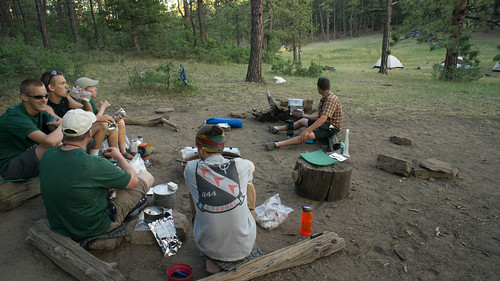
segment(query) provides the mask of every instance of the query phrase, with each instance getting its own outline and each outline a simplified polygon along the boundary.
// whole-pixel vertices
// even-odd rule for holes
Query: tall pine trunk
[[[197,0],[198,16],[199,21],[200,35],[203,42],[206,43],[207,41],[207,37],[205,20],[204,7],[203,0]]]
[[[387,0],[386,7],[386,11],[384,20],[383,35],[382,51],[380,69],[379,68],[379,73],[383,74],[387,74],[387,62],[388,58],[389,40],[390,30],[391,26],[392,8],[392,0]]]
[[[94,0],[89,0],[91,14],[94,30],[94,37],[95,45],[98,49],[99,45],[99,36],[98,29],[94,12],[93,1]]]
[[[51,49],[51,47],[45,19],[45,6],[42,6],[42,4],[40,0],[35,0],[36,8],[39,21],[40,32],[41,32],[43,44],[46,49]]]
[[[446,48],[446,53],[445,64],[444,68],[446,73],[446,80],[452,80],[455,78],[454,73],[455,68],[456,70],[457,58],[458,54],[459,56],[460,39],[463,26],[463,22],[465,18],[465,11],[467,7],[468,0],[461,0],[459,4],[455,8],[453,12],[452,17],[451,24],[458,27],[456,33],[452,35],[450,39],[454,42],[454,45]]]
[[[262,57],[263,35],[263,0],[251,0],[251,45],[250,56],[246,79],[247,82],[262,82]]]
[[[79,43],[80,41],[76,20],[74,4],[73,0],[66,0],[68,15],[70,22],[71,28],[75,43]]]

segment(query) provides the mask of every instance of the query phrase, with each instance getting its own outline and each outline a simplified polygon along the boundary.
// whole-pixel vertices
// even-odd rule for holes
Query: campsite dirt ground
[[[354,165],[350,194],[346,199],[335,202],[322,202],[307,200],[296,195],[291,174],[299,153],[326,148],[320,144],[306,144],[267,152],[262,145],[267,142],[285,138],[285,134],[271,135],[266,130],[267,124],[258,121],[250,116],[243,120],[243,127],[227,132],[227,144],[240,149],[244,158],[250,159],[257,167],[254,176],[258,205],[276,193],[280,195],[282,203],[294,209],[284,223],[272,230],[258,229],[257,241],[262,250],[268,253],[307,239],[299,234],[300,204],[311,204],[314,209],[313,232],[332,231],[345,239],[346,246],[344,250],[306,265],[291,268],[260,277],[255,280],[498,280],[500,273],[500,176],[500,151],[498,143],[500,124],[497,120],[481,120],[454,118],[427,112],[396,116],[387,116],[369,111],[357,114],[350,113],[352,104],[344,103],[346,113],[344,127],[350,129],[350,155]],[[169,127],[150,127],[128,126],[128,136],[142,135],[152,146],[150,171],[155,177],[155,185],[172,181],[180,184],[175,208],[190,217],[187,190],[182,174],[183,168],[177,160],[181,158],[180,148],[192,145],[196,129],[208,117],[228,117],[231,110],[245,110],[267,107],[263,95],[263,99],[236,102],[228,109],[226,104],[197,99],[193,97],[179,97],[174,100],[160,99],[144,106],[122,103],[131,118],[145,120],[157,117],[153,110],[162,107],[174,107],[169,120],[179,126],[178,132]],[[1,214],[0,226],[0,280],[72,280],[70,276],[53,263],[36,248],[25,240],[27,231],[35,221],[46,216],[42,199],[39,195],[19,207]],[[193,280],[206,276],[203,259],[192,242],[192,231],[177,255],[165,259],[157,245],[132,245],[125,242],[112,252],[92,251],[94,255],[106,261],[117,261],[120,272],[129,280],[167,280],[166,269],[174,263],[187,263],[194,268]],[[391,174],[375,167],[377,154],[384,154],[412,161],[416,166],[422,160],[432,157],[448,162],[459,169],[458,178],[447,180],[425,180]],[[399,146],[391,143],[388,138],[393,135],[411,138],[412,146]],[[345,138],[343,130],[338,138]]]

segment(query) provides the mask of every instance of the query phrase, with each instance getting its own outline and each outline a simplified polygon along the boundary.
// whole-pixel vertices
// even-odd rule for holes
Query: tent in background
[[[470,62],[465,60],[463,56],[458,56],[457,59],[457,63],[456,67],[459,68],[463,67],[468,68],[474,67],[473,66]],[[442,61],[442,63],[440,64],[443,68],[445,65],[445,61]]]
[[[403,66],[401,62],[395,57],[391,55],[388,55],[387,67],[388,69],[399,68],[403,68]],[[373,67],[374,68],[380,68],[381,62],[381,57],[375,64]]]
[[[498,60],[494,66],[493,65],[492,71],[500,72],[500,59],[499,62]]]

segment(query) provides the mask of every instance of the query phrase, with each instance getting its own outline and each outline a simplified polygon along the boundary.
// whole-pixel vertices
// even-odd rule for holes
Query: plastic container
[[[72,87],[74,88],[70,89],[69,94],[74,98],[82,100],[90,101],[91,97],[92,97],[92,93],[76,87]]]
[[[185,264],[174,264],[167,269],[168,280],[171,281],[186,281],[190,280],[193,274],[193,270],[189,265]]]
[[[311,235],[312,229],[312,218],[313,220],[312,206],[308,205],[302,205],[302,209],[301,228],[301,234],[307,236]]]

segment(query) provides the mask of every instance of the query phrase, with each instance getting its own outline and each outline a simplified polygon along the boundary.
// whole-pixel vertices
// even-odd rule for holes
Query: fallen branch
[[[333,232],[325,232],[317,238],[304,240],[296,244],[275,251],[238,266],[234,270],[228,271],[224,271],[199,280],[205,281],[212,280],[216,280],[220,281],[227,280],[249,280],[269,273],[293,267],[310,263],[322,257],[330,255],[345,248],[345,240]]]
[[[177,124],[171,122],[167,120],[169,118],[165,116],[145,121],[138,120],[134,120],[129,118],[125,118],[124,120],[126,125],[130,125],[149,126],[168,125],[172,127],[178,131],[179,130]]]
[[[62,269],[70,274],[78,280],[126,280],[119,271],[115,269],[117,263],[107,263],[97,258],[85,250],[77,243],[67,237],[51,231],[47,219],[40,219],[29,230],[27,240],[35,246],[47,256],[51,260]]]

